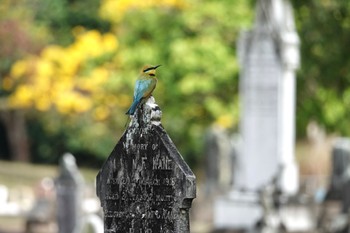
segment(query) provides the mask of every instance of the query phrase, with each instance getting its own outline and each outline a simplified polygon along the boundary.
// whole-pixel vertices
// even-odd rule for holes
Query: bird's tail
[[[140,102],[140,100],[135,100],[132,104],[131,106],[126,113],[126,115],[133,115],[135,113],[136,109]]]

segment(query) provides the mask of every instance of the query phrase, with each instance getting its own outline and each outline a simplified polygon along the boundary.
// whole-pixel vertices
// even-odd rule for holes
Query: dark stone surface
[[[330,187],[327,193],[326,200],[337,200],[339,201],[343,199],[344,188],[346,187],[346,183],[350,183],[350,139],[348,138],[337,138],[334,143],[332,154],[332,171],[331,178]]]
[[[196,195],[195,176],[187,165],[160,123],[161,112],[152,97],[138,109],[129,126],[102,167],[97,177],[97,194],[100,199],[104,214],[104,232],[129,233],[168,233],[172,232],[183,233],[189,232],[189,211],[192,201]]]

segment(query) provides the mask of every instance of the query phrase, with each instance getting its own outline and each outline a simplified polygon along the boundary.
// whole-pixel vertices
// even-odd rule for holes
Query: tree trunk
[[[8,139],[11,158],[15,161],[28,162],[30,161],[30,156],[28,138],[24,113],[22,110],[6,110],[4,111],[0,111],[0,118],[4,124],[6,131],[7,139]]]

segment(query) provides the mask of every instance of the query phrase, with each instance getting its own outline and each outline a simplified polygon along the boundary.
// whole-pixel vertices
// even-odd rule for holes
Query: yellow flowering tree
[[[74,29],[75,41],[69,46],[48,45],[37,55],[30,55],[14,63],[8,76],[2,79],[2,88],[10,94],[7,98],[7,105],[9,109],[20,109],[29,111],[46,122],[47,129],[54,134],[64,130],[72,137],[79,137],[83,130],[90,129],[90,136],[96,129],[96,123],[104,121],[111,116],[115,110],[125,108],[129,103],[131,98],[120,91],[119,95],[114,94],[121,85],[114,85],[123,82],[115,71],[118,63],[115,56],[118,49],[118,40],[114,33],[101,33],[96,30],[86,30],[80,27]],[[72,141],[68,148],[82,146],[80,142]],[[92,151],[91,146],[87,141],[94,138],[86,138],[85,143],[86,147]],[[40,116],[41,112],[49,115],[49,117]],[[53,124],[52,121],[59,121]]]
[[[8,96],[8,89],[12,82],[8,77],[8,74],[12,64],[17,60],[29,54],[35,53],[41,49],[44,43],[45,32],[44,28],[40,26],[36,27],[33,26],[33,16],[30,11],[30,8],[24,6],[17,1],[7,0],[2,0],[0,6],[0,126],[2,134],[0,134],[1,141],[0,152],[0,156],[10,155],[15,160],[27,161],[29,157],[29,141],[27,135],[25,117],[23,110],[10,108],[6,96]],[[18,15],[22,16],[22,19],[19,19]],[[40,34],[35,32],[40,31]]]
[[[44,48],[38,56],[30,56],[22,60],[17,61],[12,67],[9,77],[3,79],[4,87],[10,91],[13,87],[12,93],[9,98],[9,103],[12,108],[34,108],[40,111],[47,111],[55,107],[60,114],[82,113],[96,107],[96,99],[100,101],[99,97],[104,94],[104,87],[111,75],[111,72],[115,67],[113,59],[118,47],[118,42],[116,36],[110,33],[102,34],[95,30],[81,32],[77,35],[74,43],[67,47],[63,47],[55,45],[51,45]]]

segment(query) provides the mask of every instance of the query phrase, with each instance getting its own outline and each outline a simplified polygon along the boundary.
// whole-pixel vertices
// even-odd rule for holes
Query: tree
[[[299,1],[293,1],[295,9],[297,24],[302,43],[301,44],[302,66],[298,76],[298,91],[297,104],[298,112],[297,121],[298,131],[300,135],[304,135],[306,126],[311,118],[312,119],[323,125],[331,132],[337,132],[347,136],[350,132],[350,121],[346,120],[350,118],[350,110],[348,107],[350,103],[350,61],[348,57],[350,49],[347,45],[350,40],[350,2],[340,0],[330,1]]]
[[[150,63],[164,65],[158,70],[159,76],[159,84],[154,94],[163,112],[163,122],[181,151],[190,162],[195,162],[199,160],[204,133],[210,124],[219,124],[226,128],[234,128],[238,122],[238,67],[235,48],[238,34],[242,27],[248,27],[251,22],[251,11],[250,4],[245,1],[172,1],[175,6],[170,8],[154,1],[155,7],[137,9],[133,8],[122,14],[124,19],[120,19],[120,14],[109,14],[103,10],[107,9],[111,12],[117,12],[118,7],[107,6],[101,5],[101,14],[113,23],[112,27],[117,34],[121,45],[117,56],[121,66],[128,68],[121,71],[125,78],[135,80],[137,75],[134,71],[139,69],[146,60]],[[115,1],[103,1],[104,4]],[[131,85],[129,93],[132,93]],[[148,1],[150,5],[153,1]]]
[[[0,118],[7,134],[11,154],[13,159],[17,160],[28,161],[29,157],[27,130],[28,126],[25,120],[34,112],[27,109],[31,106],[28,101],[29,95],[35,93],[32,97],[36,99],[36,107],[42,111],[49,106],[50,99],[46,92],[41,92],[43,87],[44,74],[40,77],[33,77],[33,75],[47,71],[48,66],[50,62],[44,59],[39,59],[41,51],[45,44],[54,42],[62,45],[71,43],[73,40],[71,29],[78,24],[91,28],[95,27],[108,28],[108,23],[102,20],[98,21],[93,17],[97,15],[98,7],[94,7],[98,1],[84,1],[84,5],[63,0],[56,0],[45,2],[34,0],[14,1],[4,0],[0,9],[0,36],[0,57],[2,61],[0,65],[0,80],[2,85],[0,87]],[[44,50],[45,55],[52,53],[58,46],[50,46]],[[21,72],[27,72],[27,77],[19,77]],[[38,86],[29,85],[29,80],[37,84]],[[88,11],[79,11],[88,5]],[[15,63],[15,61],[24,57],[28,58]],[[80,103],[82,98],[77,98]],[[72,95],[66,97],[72,98]]]
[[[37,55],[28,57],[18,61],[13,65],[8,80],[9,103],[13,108],[25,109],[40,120],[45,135],[59,138],[63,145],[57,145],[75,152],[89,154],[102,158],[107,156],[115,141],[112,139],[121,135],[126,119],[124,113],[132,101],[133,85],[141,66],[147,63],[164,65],[158,70],[159,82],[154,94],[158,103],[163,111],[163,123],[184,155],[191,163],[198,160],[204,132],[211,123],[219,124],[227,128],[236,127],[238,120],[238,103],[237,99],[238,81],[238,68],[235,49],[236,40],[239,30],[251,24],[251,11],[250,4],[243,0],[229,1],[214,1],[210,0],[200,1],[167,0],[142,2],[133,0],[118,1],[104,0],[98,12],[105,22],[110,22],[110,33],[100,29],[91,29],[74,25],[72,43],[56,45],[48,45]],[[44,158],[43,154],[58,153],[51,142],[41,141],[37,151]],[[109,44],[105,50],[104,43]]]
[[[36,53],[42,46],[42,37],[33,35],[32,31],[35,31],[31,23],[31,15],[27,8],[20,4],[18,6],[16,1],[3,0],[0,10],[0,82],[0,119],[5,129],[9,144],[9,150],[15,160],[25,161],[29,161],[28,139],[27,135],[25,117],[22,110],[10,107],[6,100],[6,97],[9,93],[7,89],[11,85],[11,81],[8,75],[10,68],[14,61],[29,54]],[[19,14],[25,15],[25,20],[23,21],[19,20],[17,16]]]

